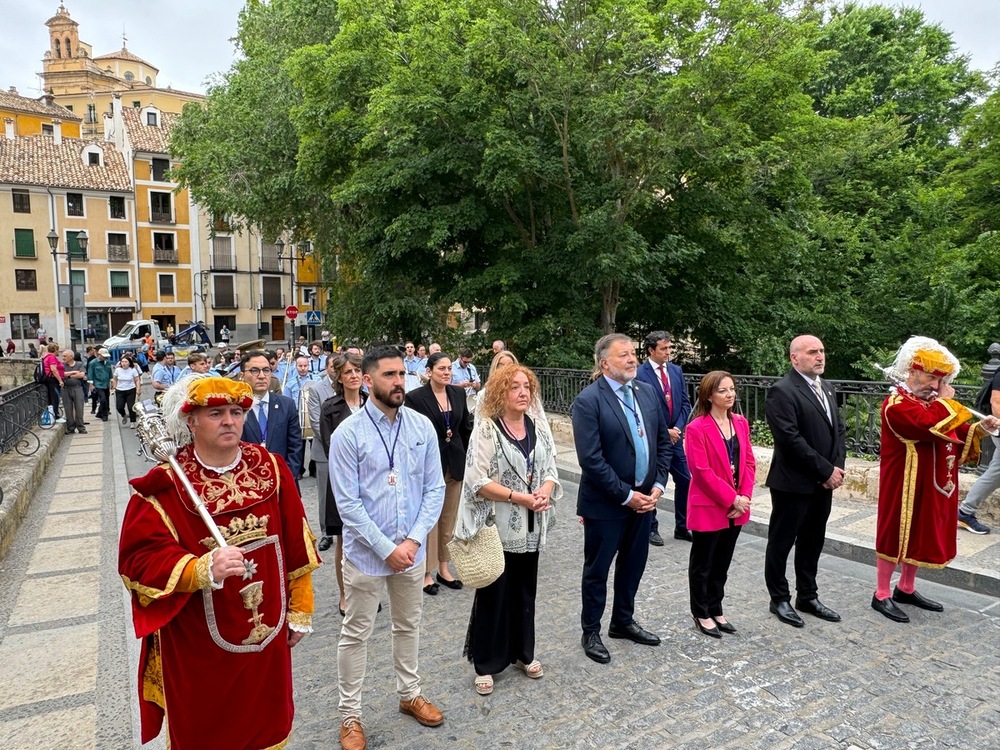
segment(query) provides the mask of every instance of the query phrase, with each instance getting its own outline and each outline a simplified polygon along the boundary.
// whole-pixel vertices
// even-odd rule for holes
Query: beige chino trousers
[[[423,566],[419,565],[406,572],[387,576],[369,576],[363,573],[345,556],[343,563],[346,602],[345,615],[338,647],[339,708],[342,718],[361,717],[361,693],[366,672],[368,640],[373,632],[380,596],[384,587],[388,590],[392,625],[392,650],[393,664],[397,679],[397,692],[401,700],[410,701],[420,694],[420,679],[418,672],[419,628],[422,611]]]

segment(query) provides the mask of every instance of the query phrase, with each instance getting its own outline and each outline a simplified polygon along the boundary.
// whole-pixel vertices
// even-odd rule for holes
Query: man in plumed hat
[[[240,441],[245,415],[254,400],[249,384],[220,377],[193,375],[182,379],[165,393],[162,406],[166,430],[180,447],[175,459],[207,509],[227,545],[220,548],[171,464],[162,464],[130,483],[135,490],[124,515],[119,548],[119,573],[131,594],[134,630],[142,642],[139,670],[139,691],[143,744],[159,734],[166,714],[168,745],[176,750],[210,747],[249,750],[284,746],[289,737],[294,713],[290,650],[311,628],[313,601],[311,573],[320,563],[295,482],[286,464],[262,446]]]

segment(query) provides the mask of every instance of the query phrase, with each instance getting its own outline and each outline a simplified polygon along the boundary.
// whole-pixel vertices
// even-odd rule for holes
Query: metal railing
[[[890,387],[889,382],[832,380],[825,380],[835,391],[838,408],[846,428],[846,448],[851,455],[878,458],[880,449],[881,407]],[[569,414],[574,399],[591,381],[591,371],[544,368],[533,369],[539,379],[544,407],[548,413]],[[745,416],[752,426],[767,431],[764,412],[767,390],[782,376],[747,376],[735,375],[738,391],[736,411]],[[967,405],[972,405],[979,391],[979,386],[955,385],[957,399]],[[685,373],[685,380],[690,400],[694,404],[696,391],[702,374]]]
[[[6,453],[13,449],[24,455],[31,455],[39,448],[39,441],[31,431],[34,426],[38,425],[40,417],[48,404],[47,391],[44,385],[36,383],[30,383],[0,394],[0,453]]]
[[[159,263],[169,263],[174,264],[178,263],[178,255],[176,249],[170,248],[155,248],[154,246],[153,257],[154,262]]]
[[[117,244],[109,243],[107,246],[107,260],[111,262],[130,262],[130,257],[129,248],[127,244]]]

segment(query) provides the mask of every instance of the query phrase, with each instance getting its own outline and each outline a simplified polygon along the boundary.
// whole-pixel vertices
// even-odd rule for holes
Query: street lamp
[[[295,295],[294,274],[294,257],[290,261],[290,304],[294,304]],[[293,351],[294,329],[294,321],[289,320],[289,326],[288,349],[289,354]],[[284,260],[283,252],[285,244],[279,235],[275,243],[277,250],[277,256],[279,260]]]
[[[69,340],[70,348],[73,349],[72,329],[74,321],[74,303],[72,267],[72,253],[68,247],[64,253],[58,251],[59,235],[52,229],[46,236],[53,259],[56,264],[58,284],[58,258],[61,254],[67,257],[69,284]],[[77,234],[77,242],[81,252],[85,258],[89,242],[89,238],[84,229]],[[81,329],[81,346],[85,346],[85,329]]]

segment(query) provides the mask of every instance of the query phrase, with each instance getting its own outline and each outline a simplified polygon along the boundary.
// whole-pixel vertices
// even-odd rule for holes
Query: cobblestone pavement
[[[769,614],[762,574],[764,539],[743,534],[732,567],[726,611],[741,633],[718,641],[696,633],[688,611],[686,576],[688,544],[668,538],[664,548],[653,548],[637,601],[637,619],[664,639],[656,649],[607,638],[612,664],[600,666],[584,657],[579,641],[579,584],[583,533],[573,514],[577,486],[567,483],[559,518],[541,562],[537,619],[537,656],[545,666],[545,677],[533,682],[512,668],[497,677],[494,695],[480,698],[473,690],[473,669],[461,656],[473,592],[442,589],[438,597],[425,596],[420,665],[425,694],[445,711],[445,725],[431,730],[398,713],[391,663],[388,598],[370,645],[364,719],[371,748],[800,748],[888,749],[929,747],[992,748],[1000,747],[1000,715],[994,695],[1000,680],[1000,601],[925,581],[919,590],[947,605],[942,615],[910,609],[912,623],[898,626],[870,609],[874,568],[828,555],[821,560],[821,599],[845,617],[835,625],[809,617],[803,630],[786,627]],[[66,439],[8,558],[0,566],[0,748],[6,750],[137,747],[133,693],[135,644],[120,582],[115,573],[117,525],[127,495],[123,480],[149,468],[135,458],[135,435],[111,422],[102,431]],[[315,575],[317,599],[316,631],[294,650],[297,717],[291,748],[310,750],[338,746],[336,651],[340,622],[333,564],[329,561]],[[305,507],[316,516],[315,481],[302,482]]]

